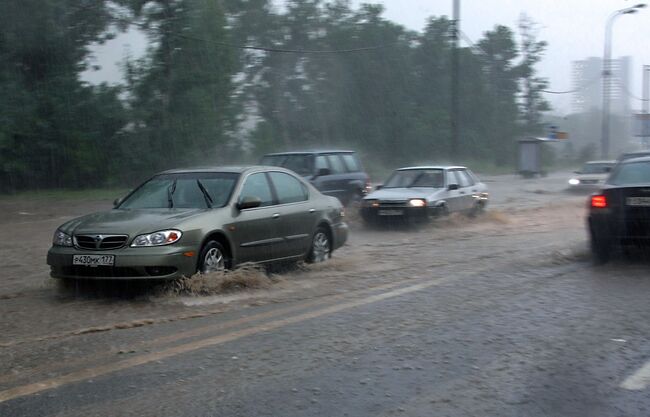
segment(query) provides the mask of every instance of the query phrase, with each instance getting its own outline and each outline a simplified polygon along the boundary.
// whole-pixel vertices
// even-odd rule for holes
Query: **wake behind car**
[[[586,162],[580,170],[575,172],[576,175],[571,178],[568,182],[570,191],[592,191],[596,190],[605,183],[612,169],[616,165],[616,161],[610,160],[604,161],[592,161]]]
[[[644,246],[650,245],[650,157],[625,160],[618,164],[601,190],[590,197],[589,204],[588,229],[590,235],[592,252],[596,261],[600,263],[608,262],[614,249],[625,245]]]
[[[57,278],[78,278],[169,279],[231,268],[241,263],[305,259],[313,263],[327,260],[333,251],[345,243],[348,233],[341,204],[336,198],[324,196],[308,183],[290,171],[276,167],[224,167],[167,171],[154,176],[117,203],[112,210],[88,215],[64,223],[55,232],[52,246],[47,255],[47,262],[51,267],[51,276]]]
[[[324,194],[336,197],[346,206],[361,199],[371,189],[369,177],[365,172],[355,152],[342,150],[324,150],[320,151],[289,152],[268,154],[261,158],[260,165],[280,166],[292,170],[307,179],[315,187]]]
[[[362,201],[360,212],[363,219],[369,223],[391,219],[425,220],[432,216],[444,215],[453,212],[461,212],[472,213],[482,210],[487,205],[489,198],[487,188],[467,167],[457,166],[418,166],[397,169],[388,179],[385,184],[365,197]]]

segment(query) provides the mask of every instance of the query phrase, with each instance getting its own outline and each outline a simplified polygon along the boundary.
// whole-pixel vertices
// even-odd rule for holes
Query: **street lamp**
[[[606,22],[603,60],[602,87],[603,100],[602,113],[602,118],[601,157],[606,160],[609,156],[609,134],[610,126],[609,126],[611,75],[611,45],[612,29],[613,23],[616,17],[626,14],[634,14],[640,9],[645,8],[646,4],[641,3],[634,6],[618,10],[611,14]]]

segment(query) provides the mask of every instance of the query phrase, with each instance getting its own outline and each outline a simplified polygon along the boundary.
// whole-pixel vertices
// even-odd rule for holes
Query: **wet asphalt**
[[[364,249],[341,256],[365,255],[385,266],[366,273],[352,263],[336,270],[338,290],[273,300],[196,317],[86,333],[38,341],[33,339],[0,349],[0,416],[650,416],[650,378],[645,379],[643,367],[650,359],[649,258],[641,252],[628,257],[620,256],[606,266],[594,266],[589,256],[582,222],[584,214],[581,199],[555,192],[560,180],[548,187],[551,197],[532,184],[531,195],[548,199],[539,204],[522,205],[511,219],[464,225],[462,221],[440,232],[360,230],[353,242]],[[99,304],[124,303],[137,319],[139,307],[128,301],[84,299],[85,308],[98,308]],[[317,276],[325,282],[334,273],[324,270]],[[495,206],[506,217],[507,208]],[[351,282],[345,284],[348,268]],[[399,244],[391,246],[391,235]]]

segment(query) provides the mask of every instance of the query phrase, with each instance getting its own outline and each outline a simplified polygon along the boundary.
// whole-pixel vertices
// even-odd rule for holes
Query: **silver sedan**
[[[392,219],[425,220],[432,216],[442,215],[454,212],[463,212],[472,214],[484,209],[488,202],[489,196],[486,185],[479,180],[470,170],[462,166],[419,166],[402,168],[393,172],[386,182],[364,198],[361,205],[361,215],[364,220],[369,223]]]

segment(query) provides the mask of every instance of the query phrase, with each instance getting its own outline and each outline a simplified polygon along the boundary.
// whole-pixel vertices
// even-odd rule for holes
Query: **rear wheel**
[[[215,272],[224,271],[228,268],[230,262],[227,256],[227,254],[222,245],[218,241],[211,240],[206,243],[201,252],[199,262],[198,273],[205,274]]]
[[[327,260],[331,257],[331,242],[330,237],[328,232],[323,226],[318,227],[312,238],[312,244],[306,260],[310,263],[316,263],[323,262]]]
[[[612,247],[611,240],[600,237],[598,237],[592,234],[591,239],[591,250],[595,264],[603,264],[607,263],[610,259],[610,255]]]

